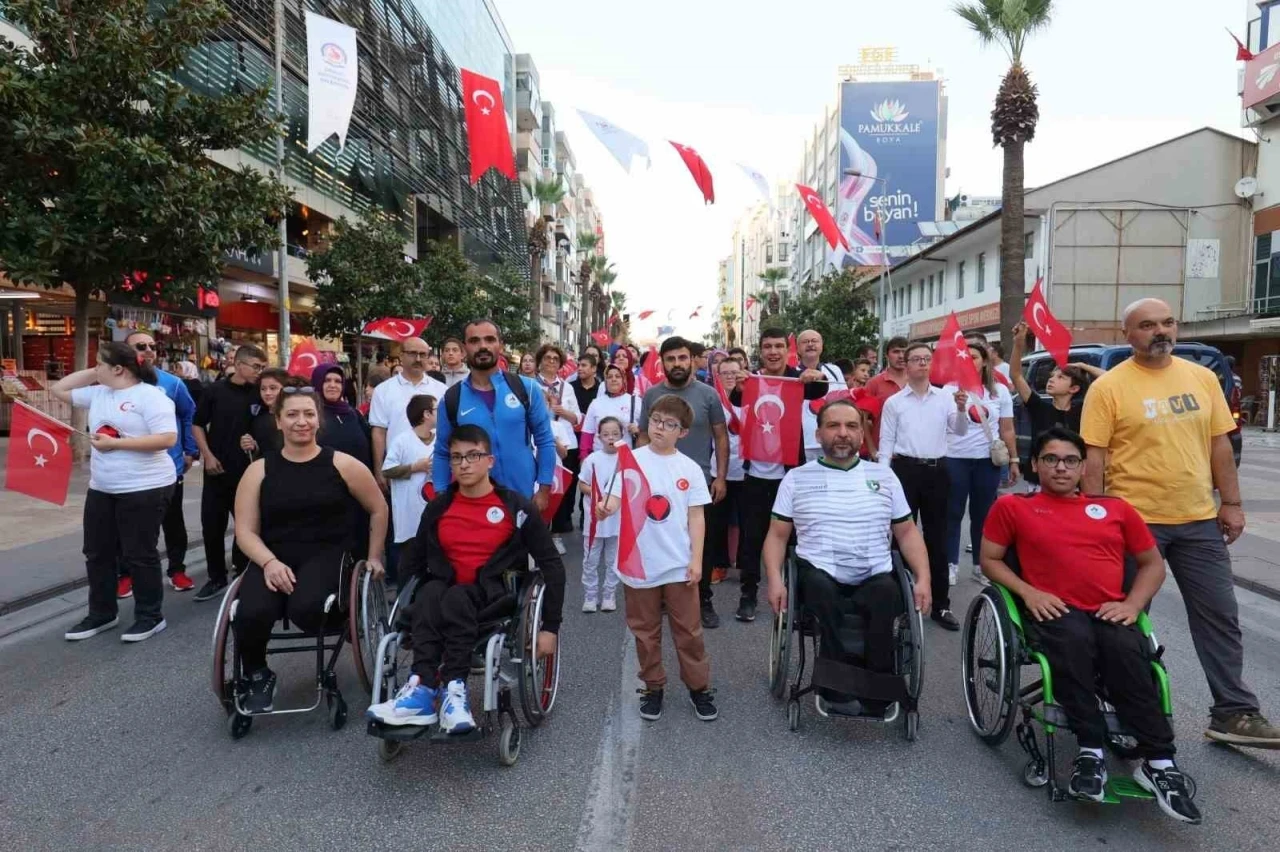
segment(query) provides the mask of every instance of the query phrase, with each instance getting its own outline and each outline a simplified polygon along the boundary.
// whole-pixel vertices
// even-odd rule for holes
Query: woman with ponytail
[[[167,451],[178,439],[174,404],[158,386],[155,370],[139,353],[123,342],[110,342],[100,348],[95,367],[69,374],[51,387],[55,398],[87,410],[91,450],[89,488],[83,509],[84,544],[89,590],[89,615],[64,635],[68,641],[87,639],[117,625],[117,556],[126,565],[133,580],[135,624],[120,637],[127,642],[143,641],[167,627],[161,612],[163,581],[157,545],[161,523],[176,482],[176,471]]]

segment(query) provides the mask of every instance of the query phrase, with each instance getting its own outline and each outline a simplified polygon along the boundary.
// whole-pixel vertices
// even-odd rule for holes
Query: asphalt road
[[[517,767],[498,766],[496,739],[449,746],[416,745],[391,765],[382,764],[358,717],[365,708],[348,659],[339,669],[354,718],[342,732],[330,731],[322,714],[258,720],[245,740],[231,741],[209,687],[210,634],[216,605],[170,595],[166,608],[169,631],[136,647],[106,635],[73,645],[60,638],[75,614],[0,640],[0,849],[355,850],[397,848],[556,850],[1049,849],[1273,849],[1280,822],[1280,752],[1245,752],[1214,745],[1201,738],[1209,699],[1172,580],[1158,598],[1153,611],[1173,678],[1180,763],[1198,779],[1204,826],[1175,824],[1147,802],[1107,806],[1051,803],[1019,781],[1024,758],[1013,739],[994,751],[971,734],[959,685],[959,636],[927,626],[927,671],[920,740],[907,744],[899,728],[819,718],[807,702],[799,733],[788,732],[784,709],[766,690],[769,620],[763,616],[750,626],[728,619],[739,589],[731,582],[717,587],[717,604],[727,622],[707,635],[722,718],[710,724],[697,721],[675,677],[674,655],[668,654],[672,682],[663,719],[650,725],[637,717],[634,655],[621,614],[581,614],[581,585],[571,581],[563,635],[563,680],[555,714],[543,727],[527,734]],[[1271,713],[1280,718],[1280,604],[1241,590],[1249,680]],[[306,696],[311,660],[305,655],[280,666],[283,699]],[[960,611],[978,587],[963,578],[955,592]]]

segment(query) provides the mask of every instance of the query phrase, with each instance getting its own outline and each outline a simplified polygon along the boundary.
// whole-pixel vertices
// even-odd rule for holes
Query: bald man
[[[1209,369],[1173,355],[1179,325],[1169,304],[1157,299],[1143,299],[1128,306],[1123,313],[1123,331],[1134,355],[1093,382],[1085,398],[1080,431],[1088,447],[1083,493],[1121,497],[1136,508],[1151,530],[1184,598],[1193,642],[1213,697],[1208,737],[1223,743],[1280,749],[1280,732],[1261,715],[1258,699],[1243,681],[1243,648],[1228,545],[1240,536],[1246,524],[1229,435],[1235,424],[1217,376]],[[1107,510],[1099,504],[1087,507],[1101,519]]]
[[[797,337],[797,347],[802,369],[811,369],[823,373],[829,383],[828,387],[833,390],[846,386],[843,372],[836,364],[822,364],[824,342],[821,334],[814,329],[806,329]],[[822,456],[822,448],[817,439],[817,415],[807,403],[802,410],[802,421],[806,460],[812,461]]]

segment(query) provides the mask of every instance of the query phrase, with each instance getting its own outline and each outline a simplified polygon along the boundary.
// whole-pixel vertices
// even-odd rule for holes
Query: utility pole
[[[290,304],[287,269],[287,217],[288,211],[287,206],[280,217],[278,237],[279,241],[276,264],[279,310],[278,352],[280,366],[287,366],[290,359]],[[283,63],[285,44],[285,17],[283,0],[274,0],[275,37],[274,41],[275,109],[278,117],[284,117],[284,88]],[[285,144],[284,135],[287,131],[287,120],[284,131],[276,136],[277,175],[280,182],[285,183]]]

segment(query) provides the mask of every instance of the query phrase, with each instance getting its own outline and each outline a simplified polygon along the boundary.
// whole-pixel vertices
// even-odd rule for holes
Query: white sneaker
[[[604,596],[600,605],[600,611],[605,612],[612,612],[616,610],[616,600],[614,596],[610,595]]]
[[[475,728],[475,721],[469,709],[469,701],[465,683],[460,678],[449,682],[446,688],[444,699],[439,712],[441,731],[448,734],[460,734],[469,732]]]
[[[596,602],[590,599],[585,599],[582,609],[583,613],[593,613],[597,612],[599,608]]]
[[[559,555],[563,556],[567,554],[567,549],[560,535],[554,535],[552,538],[554,545]]]
[[[948,567],[949,585],[952,586],[956,585],[958,572],[958,565],[954,563],[949,563]]]
[[[989,585],[989,582],[983,573],[980,567],[974,566],[972,569],[972,579],[979,584],[984,586]]]

